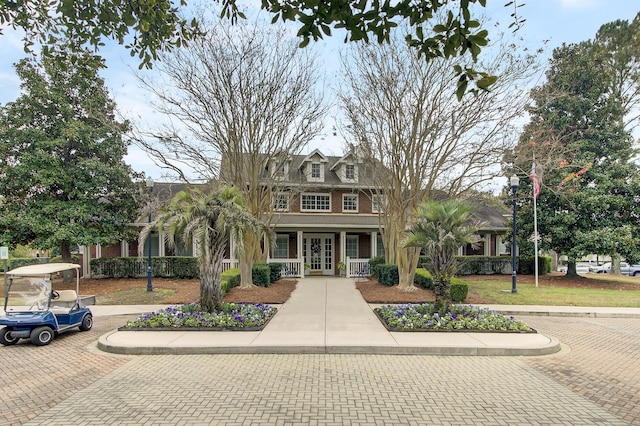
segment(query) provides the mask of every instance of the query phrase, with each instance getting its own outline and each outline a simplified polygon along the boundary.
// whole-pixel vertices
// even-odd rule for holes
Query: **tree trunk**
[[[246,253],[241,256],[240,255],[239,264],[241,276],[241,279],[239,287],[245,289],[255,287],[252,281],[252,268],[253,264],[252,259],[247,259],[248,255],[247,257]]]
[[[574,260],[569,259],[567,265],[567,271],[566,276],[569,277],[576,277],[578,276],[576,266],[576,261]]]
[[[403,248],[398,251],[398,257],[397,255],[398,265],[399,281],[398,290],[407,292],[415,290],[414,281],[415,272],[419,258],[420,252],[418,248]]]
[[[451,288],[451,280],[444,277],[434,277],[434,284],[435,302],[434,306],[435,310],[439,312],[444,311],[448,309],[451,303],[451,298],[450,294]]]
[[[261,253],[260,242],[256,235],[248,233],[243,236],[242,249],[238,254],[239,264],[241,276],[239,288],[249,288],[253,287],[252,268],[254,262],[259,259]]]
[[[63,263],[73,263],[72,258],[70,246],[69,242],[63,241],[61,244],[61,255]],[[74,282],[75,274],[72,270],[67,270],[62,272],[63,279],[63,283],[70,283]]]
[[[200,261],[200,303],[203,310],[209,312],[219,311],[221,307],[223,300],[221,285],[221,281],[222,263],[226,246],[226,236],[212,229],[212,226],[207,226],[205,233],[205,244]]]

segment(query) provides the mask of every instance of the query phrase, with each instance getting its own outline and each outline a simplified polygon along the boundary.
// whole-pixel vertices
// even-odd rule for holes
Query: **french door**
[[[305,234],[303,239],[304,263],[310,266],[309,271],[309,275],[334,275],[334,264],[333,260],[334,254],[334,234]]]

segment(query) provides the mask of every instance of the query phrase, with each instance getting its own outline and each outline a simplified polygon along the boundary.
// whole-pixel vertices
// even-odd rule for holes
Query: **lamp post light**
[[[147,275],[147,292],[153,292],[152,281],[152,257],[151,259],[152,243],[151,238],[152,234],[150,233],[147,240],[148,246],[148,252]],[[146,185],[148,189],[150,194],[153,194],[154,181],[150,176],[146,180]],[[148,218],[148,222],[151,223],[152,218],[151,209],[150,207]]]
[[[517,293],[516,280],[516,267],[516,229],[517,231],[516,222],[516,195],[519,184],[519,180],[518,176],[514,174],[510,179],[510,185],[512,190],[513,200],[513,223],[512,246],[512,286],[511,293],[513,294]]]

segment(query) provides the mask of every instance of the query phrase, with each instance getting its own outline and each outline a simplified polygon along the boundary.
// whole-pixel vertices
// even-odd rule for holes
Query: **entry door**
[[[312,275],[334,275],[333,260],[333,256],[334,238],[333,234],[306,234],[304,238],[304,260],[306,264],[310,265],[309,273]]]

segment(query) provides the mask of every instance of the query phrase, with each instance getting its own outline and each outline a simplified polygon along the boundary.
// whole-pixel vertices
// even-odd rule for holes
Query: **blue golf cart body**
[[[93,318],[90,309],[81,305],[79,295],[79,265],[67,263],[52,263],[26,266],[14,269],[8,272],[10,280],[5,293],[4,315],[0,317],[0,344],[7,346],[16,344],[20,339],[29,339],[33,344],[41,346],[49,344],[57,334],[77,327],[82,331],[91,330],[93,323]],[[65,271],[75,271],[76,290],[65,289],[56,291],[52,287],[52,277]]]

